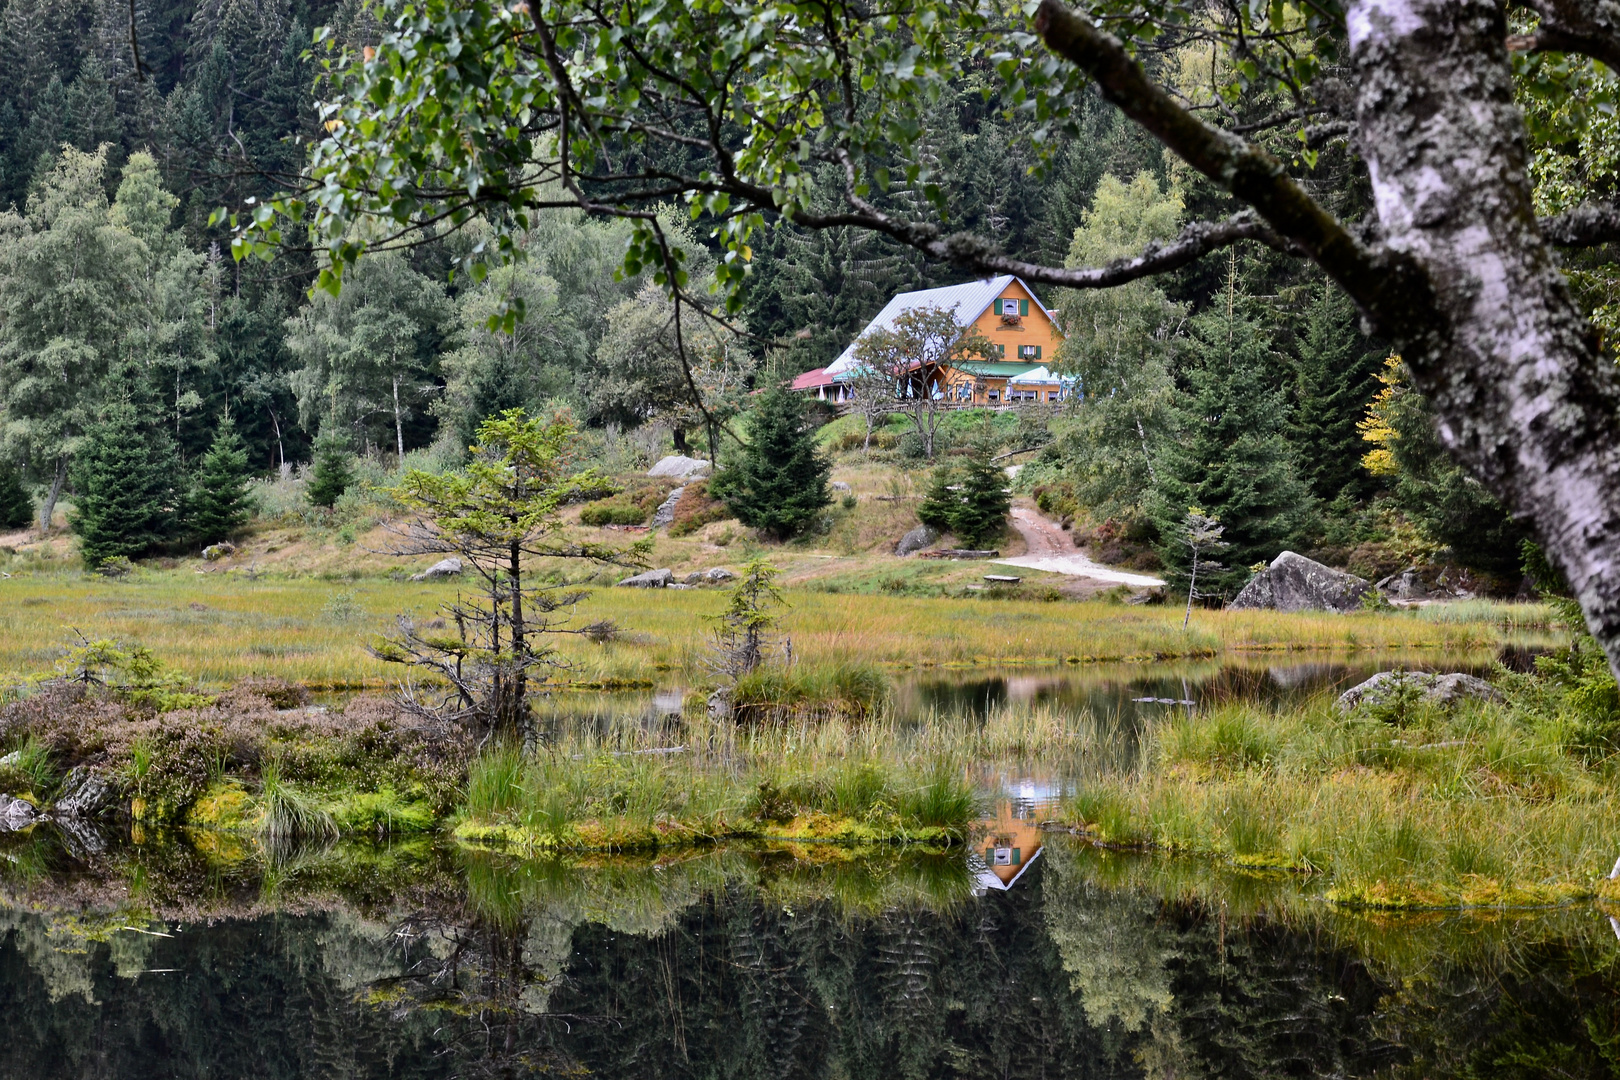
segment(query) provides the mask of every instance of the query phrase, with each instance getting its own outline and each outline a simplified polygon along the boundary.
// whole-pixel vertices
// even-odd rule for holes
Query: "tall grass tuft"
[[[259,833],[265,840],[276,845],[294,844],[307,841],[320,842],[335,840],[339,834],[333,815],[307,795],[297,790],[282,778],[279,763],[270,759],[263,765],[261,777],[261,796],[262,816]]]

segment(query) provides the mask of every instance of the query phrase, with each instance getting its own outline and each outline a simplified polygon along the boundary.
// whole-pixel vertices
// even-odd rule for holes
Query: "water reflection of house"
[[[984,822],[984,838],[979,851],[986,866],[976,874],[978,891],[1010,889],[1038,858],[1044,846],[1044,835],[1038,824],[1037,806],[1028,800],[1013,799],[1000,802],[994,817]]]

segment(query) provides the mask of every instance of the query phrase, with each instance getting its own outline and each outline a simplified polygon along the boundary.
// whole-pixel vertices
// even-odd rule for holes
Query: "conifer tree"
[[[936,470],[929,490],[918,510],[919,521],[933,528],[953,533],[961,543],[971,548],[982,548],[998,540],[1006,529],[1011,502],[1005,472],[994,463],[993,457],[997,444],[988,428],[982,436],[974,440],[970,457],[961,468],[942,466]]]
[[[20,480],[15,469],[8,464],[0,463],[0,528],[9,529],[25,528],[33,522],[33,502]]]
[[[330,508],[353,482],[348,441],[336,429],[335,425],[328,424],[315,441],[312,474],[305,491],[311,504],[318,507]]]
[[[1298,453],[1304,478],[1319,501],[1330,502],[1344,494],[1356,499],[1371,493],[1372,479],[1359,464],[1365,446],[1356,427],[1376,390],[1380,356],[1358,330],[1353,305],[1337,287],[1324,281],[1310,308],[1296,366],[1297,400],[1291,437]]]
[[[954,518],[952,530],[962,542],[971,548],[983,548],[999,540],[1006,530],[1011,501],[1007,488],[1007,475],[992,461],[996,445],[987,435],[975,441],[972,453],[963,469],[958,495],[959,501]]]
[[[1285,436],[1289,410],[1282,391],[1267,385],[1265,374],[1271,359],[1262,327],[1243,313],[1233,280],[1225,303],[1194,319],[1189,349],[1195,363],[1187,373],[1188,390],[1178,407],[1180,438],[1172,441],[1155,487],[1152,515],[1160,531],[1160,554],[1173,572],[1183,577],[1190,558],[1179,532],[1189,505],[1222,523],[1233,568],[1209,580],[1209,591],[1236,590],[1252,564],[1268,562],[1299,535],[1313,507],[1309,490],[1300,479],[1292,447]]]
[[[213,443],[200,462],[191,503],[190,525],[193,536],[204,544],[220,542],[241,530],[250,517],[250,497],[247,485],[247,454],[228,414],[221,419]]]
[[[143,422],[143,412],[126,392],[115,394],[92,425],[73,467],[76,504],[70,523],[80,540],[81,554],[92,569],[113,557],[135,558],[146,555],[175,537],[180,499],[175,481],[179,468],[172,441],[165,430]]]
[[[747,421],[749,440],[734,462],[717,474],[710,488],[744,524],[777,538],[786,538],[804,530],[831,501],[828,487],[831,465],[817,449],[806,421],[802,401],[780,384],[762,394]]]

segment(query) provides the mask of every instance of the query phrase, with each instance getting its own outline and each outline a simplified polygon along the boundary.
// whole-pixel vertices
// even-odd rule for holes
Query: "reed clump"
[[[1447,707],[1421,703],[1387,716],[1372,707],[1345,713],[1326,701],[1290,711],[1235,704],[1205,713],[1179,713],[1145,733],[1138,760],[1087,780],[1065,804],[1064,817],[1100,844],[1213,854],[1243,865],[1325,874],[1328,898],[1346,904],[1385,907],[1514,906],[1556,903],[1613,892],[1604,876],[1619,852],[1620,768],[1613,755],[1595,760],[1583,753],[1568,715],[1538,708],[1505,673],[1508,702],[1471,701]]]

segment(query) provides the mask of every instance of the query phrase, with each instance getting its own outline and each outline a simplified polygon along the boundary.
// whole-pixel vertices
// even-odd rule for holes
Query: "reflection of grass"
[[[1309,616],[1261,612],[1199,612],[1189,633],[1169,609],[1125,609],[1106,603],[996,602],[880,596],[849,597],[790,587],[786,626],[801,664],[812,670],[882,665],[1000,664],[1009,661],[1086,661],[1220,656],[1240,653],[1411,648],[1462,650],[1492,645],[1503,634],[1500,606],[1481,606],[1463,622],[1435,622],[1431,612]],[[203,685],[217,687],[251,674],[268,675],[316,686],[379,684],[388,673],[364,648],[367,628],[382,628],[398,611],[432,612],[456,587],[371,579],[346,590],[342,620],[330,617],[330,584],[313,580],[261,579],[154,572],[121,584],[69,573],[12,578],[0,586],[0,674],[36,671],[40,649],[67,639],[75,626],[90,636],[137,642]],[[581,606],[582,620],[610,619],[633,633],[603,645],[583,640],[562,642],[572,680],[651,679],[665,671],[701,676],[708,632],[700,616],[717,612],[725,599],[724,589],[657,593],[603,588]],[[914,564],[890,561],[897,572]]]
[[[841,916],[872,915],[899,908],[945,910],[971,898],[973,881],[965,861],[956,855],[914,850],[903,852],[838,849],[820,845],[730,845],[708,849],[679,859],[624,855],[586,860],[557,858],[521,859],[485,851],[465,850],[460,857],[470,905],[481,917],[503,926],[518,926],[525,914],[541,909],[567,923],[592,921],[624,933],[655,933],[704,895],[739,888],[758,888],[775,903],[791,906],[827,901]]]
[[[1366,714],[1344,716],[1325,703],[1278,712],[1237,704],[1199,715],[1176,714],[1151,733],[1141,766],[1094,776],[1069,803],[1067,815],[1100,841],[1221,855],[1242,864],[1323,871],[1328,896],[1343,903],[1382,906],[1515,905],[1551,903],[1607,893],[1603,878],[1615,856],[1620,797],[1614,763],[1589,766],[1562,744],[1562,727],[1503,705],[1471,703],[1450,711],[1418,704],[1395,725]]]

